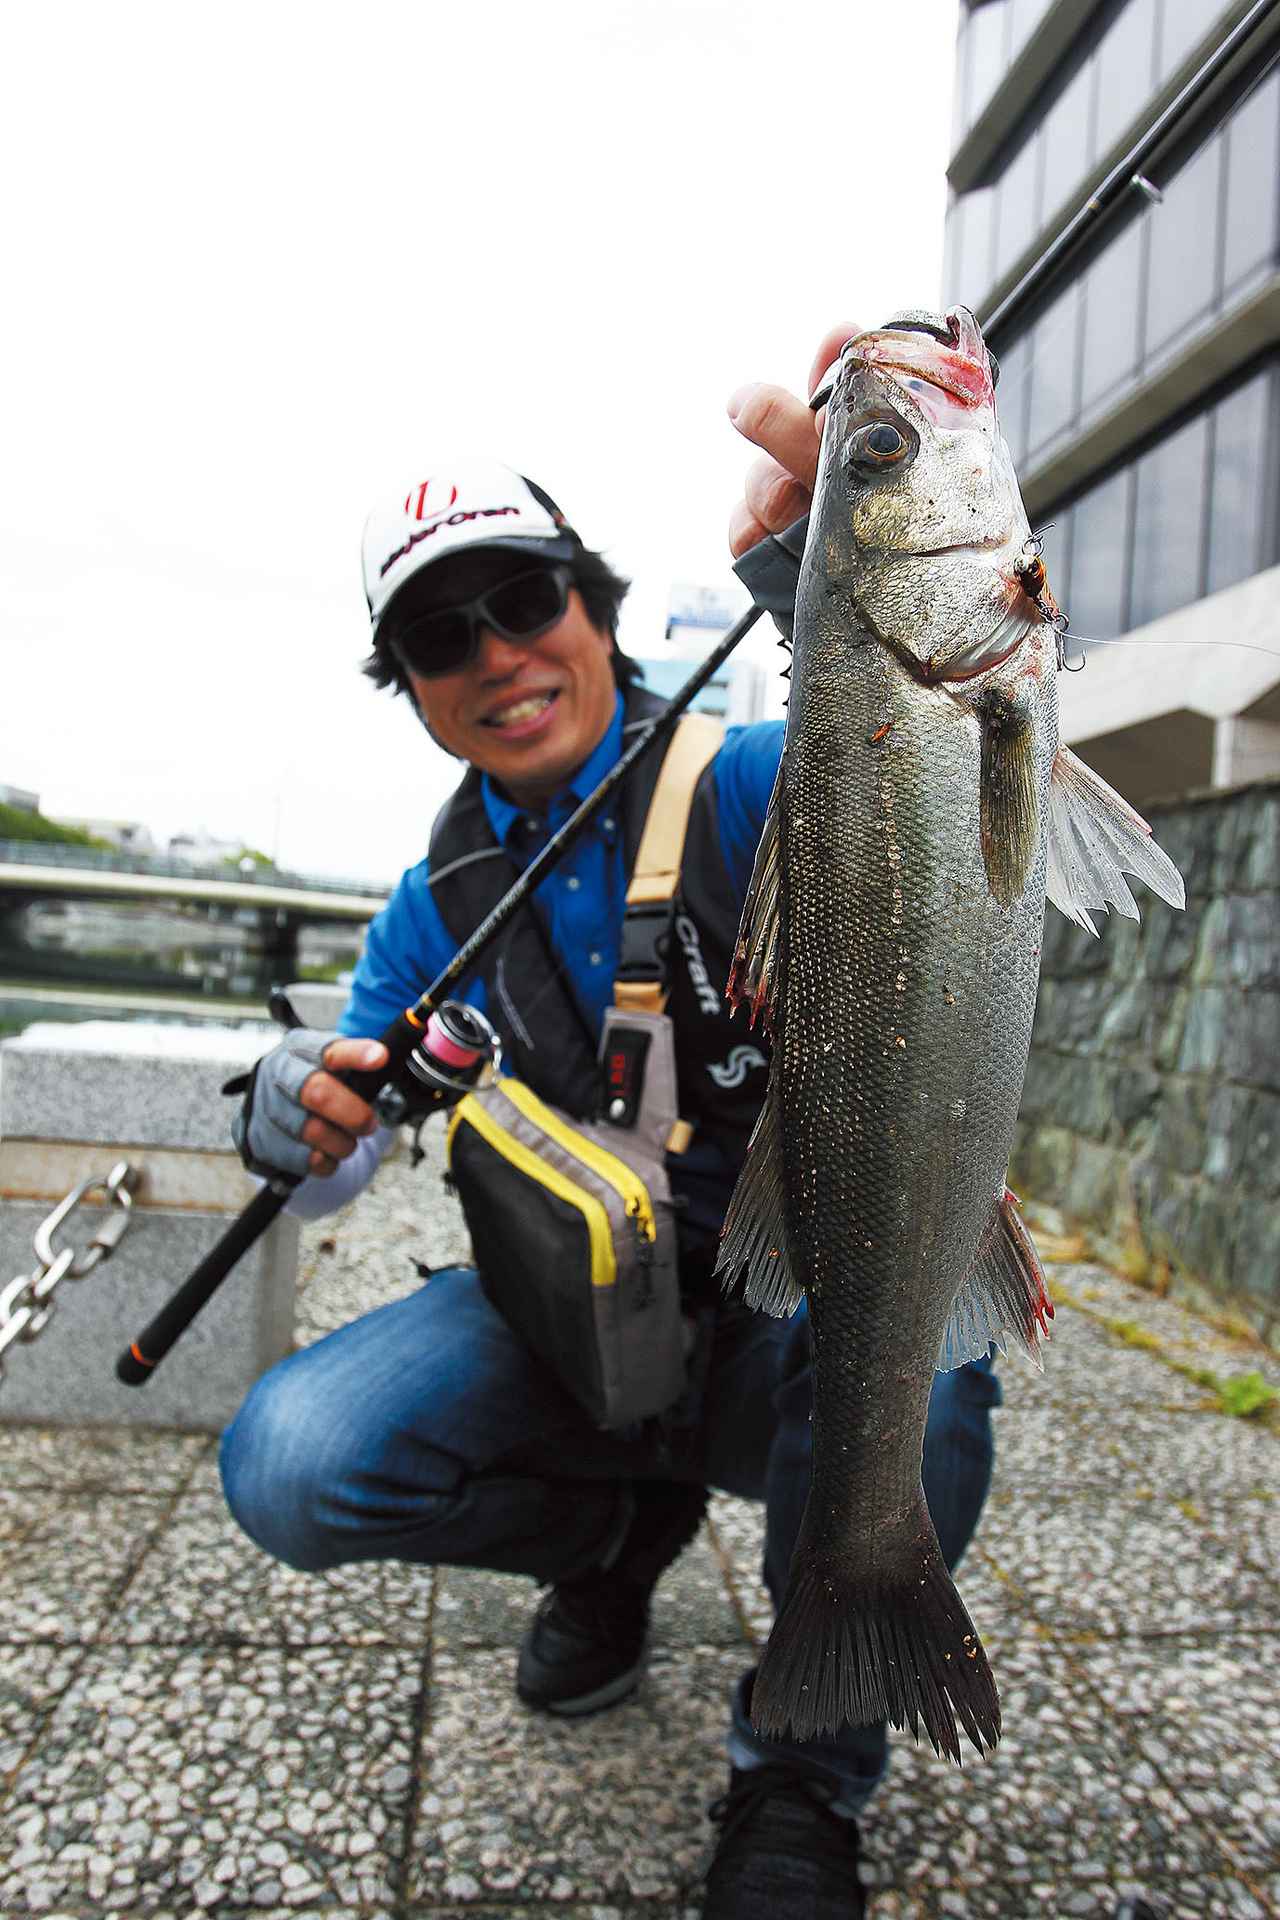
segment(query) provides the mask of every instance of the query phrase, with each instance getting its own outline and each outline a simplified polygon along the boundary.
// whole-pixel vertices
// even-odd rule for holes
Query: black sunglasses
[[[506,640],[530,641],[559,621],[565,615],[573,570],[565,565],[542,566],[513,576],[462,603],[409,618],[389,636],[389,646],[407,671],[426,679],[458,672],[475,657],[481,629],[490,629]]]

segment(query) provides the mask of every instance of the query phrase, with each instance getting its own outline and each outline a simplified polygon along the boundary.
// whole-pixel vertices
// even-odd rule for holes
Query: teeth
[[[528,698],[496,712],[488,716],[488,723],[497,726],[516,724],[541,712],[551,703],[552,697],[549,693]]]

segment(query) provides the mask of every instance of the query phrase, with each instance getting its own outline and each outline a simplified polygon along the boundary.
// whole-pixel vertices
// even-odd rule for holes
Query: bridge
[[[148,859],[56,843],[0,840],[0,973],[11,980],[99,985],[145,992],[182,990],[259,999],[273,983],[354,962],[364,927],[385,902],[390,890],[365,883],[252,868],[223,876],[177,859]]]

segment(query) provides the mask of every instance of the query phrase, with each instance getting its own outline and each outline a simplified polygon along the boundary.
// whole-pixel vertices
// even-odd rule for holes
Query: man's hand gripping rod
[[[386,1084],[396,1078],[425,1031],[430,1014],[471,969],[488,946],[641,759],[672,731],[677,720],[761,615],[760,606],[751,607],[679,689],[669,706],[643,729],[617,763],[540,852],[413,1007],[407,1009],[378,1037],[389,1052],[385,1067],[336,1073],[335,1077],[371,1103]],[[298,1180],[282,1175],[261,1190],[185,1282],[117,1361],[116,1376],[127,1386],[143,1385],[241,1257],[281,1213]],[[808,522],[804,519],[775,538],[794,566],[802,551]]]

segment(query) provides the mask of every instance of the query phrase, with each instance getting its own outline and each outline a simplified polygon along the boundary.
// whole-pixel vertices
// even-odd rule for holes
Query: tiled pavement
[[[535,1593],[515,1578],[382,1567],[307,1578],[276,1567],[238,1534],[220,1504],[212,1442],[173,1434],[0,1428],[0,1918],[211,1914],[223,1920],[346,1913],[372,1920],[614,1920],[692,1915],[710,1838],[704,1807],[722,1784],[726,1691],[768,1624],[757,1573],[762,1518],[750,1503],[718,1497],[708,1527],[658,1592],[654,1663],[639,1696],[603,1717],[567,1726],[529,1715],[512,1697],[513,1651]],[[1202,1388],[1102,1325],[1103,1318],[1141,1323],[1170,1355],[1238,1374],[1266,1362],[1096,1267],[1056,1267],[1062,1303],[1043,1378],[1007,1363],[996,1486],[960,1583],[1001,1685],[1006,1733],[997,1753],[958,1770],[896,1737],[893,1771],[863,1824],[874,1918],[1112,1916],[1119,1897],[1141,1891],[1167,1916],[1280,1916],[1280,1744],[1275,1677],[1280,1653],[1280,1438],[1212,1409]],[[397,1160],[354,1209],[305,1233],[301,1339],[309,1339],[419,1281],[411,1260],[456,1257],[457,1222],[437,1211],[423,1229],[424,1178]]]

